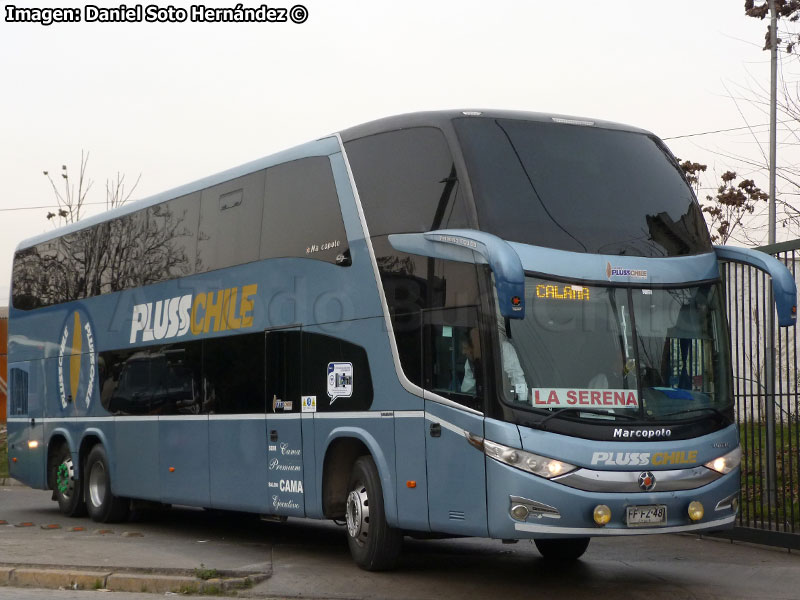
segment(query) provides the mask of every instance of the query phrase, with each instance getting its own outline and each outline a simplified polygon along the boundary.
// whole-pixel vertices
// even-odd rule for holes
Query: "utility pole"
[[[765,334],[766,341],[765,358],[766,400],[765,404],[766,414],[768,507],[775,510],[777,497],[776,431],[775,390],[776,377],[775,360],[775,334],[774,301],[772,289],[770,284],[768,298],[768,322]],[[769,207],[768,244],[776,244],[776,120],[777,88],[777,13],[775,0],[769,0],[770,18],[770,47],[771,59],[770,104],[770,142],[769,165]]]

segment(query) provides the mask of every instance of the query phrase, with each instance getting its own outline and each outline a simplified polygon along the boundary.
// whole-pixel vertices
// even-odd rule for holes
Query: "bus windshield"
[[[480,229],[510,241],[576,252],[653,257],[701,254],[712,251],[709,236],[698,205],[676,162],[658,139],[643,133],[546,121],[462,118],[454,120],[470,176]]]
[[[572,407],[570,417],[618,420],[685,420],[728,409],[730,404],[728,343],[723,318],[722,294],[719,284],[660,289],[590,286],[527,277],[525,289],[528,309],[524,320],[510,320],[500,331],[501,383],[505,400],[514,407],[546,412]]]

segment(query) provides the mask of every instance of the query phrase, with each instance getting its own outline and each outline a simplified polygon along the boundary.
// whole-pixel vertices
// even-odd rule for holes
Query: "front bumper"
[[[708,484],[695,489],[673,491],[633,492],[616,493],[610,492],[590,492],[577,489],[521,471],[492,459],[486,458],[489,533],[492,538],[513,539],[655,534],[714,530],[732,527],[736,517],[735,503],[724,502],[739,493],[739,472],[738,468]],[[628,527],[626,520],[627,506],[665,505],[667,509],[667,521],[664,525]],[[556,509],[557,515],[550,512],[532,513],[521,521],[511,517],[512,497],[525,498]],[[605,526],[597,526],[593,519],[594,508],[600,504],[607,505],[611,510],[611,521]],[[692,521],[687,512],[691,501],[701,501],[705,514],[699,521]],[[659,471],[653,471],[657,478]]]

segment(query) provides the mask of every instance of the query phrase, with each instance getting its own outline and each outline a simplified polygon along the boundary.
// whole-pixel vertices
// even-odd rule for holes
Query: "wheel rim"
[[[107,490],[107,480],[104,465],[98,460],[92,467],[89,477],[88,486],[90,498],[93,506],[98,507],[102,506],[106,496]]]
[[[369,502],[366,487],[360,483],[349,493],[346,506],[346,521],[349,535],[353,540],[362,545],[365,543],[369,532]]]
[[[69,457],[62,461],[58,467],[56,473],[56,487],[60,495],[65,499],[70,499],[73,495],[75,486],[74,479],[74,466],[71,457]]]

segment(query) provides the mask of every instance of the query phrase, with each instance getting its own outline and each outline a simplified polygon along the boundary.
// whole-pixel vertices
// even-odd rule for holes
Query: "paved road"
[[[214,514],[179,508],[147,520],[111,526],[113,533],[98,534],[99,526],[85,519],[74,520],[62,517],[47,493],[19,487],[0,488],[0,517],[12,524],[30,520],[36,527],[0,526],[0,563],[170,569],[193,569],[199,567],[241,571],[260,570],[271,573],[271,578],[238,595],[351,599],[425,599],[502,598],[506,600],[537,598],[679,599],[694,598],[795,600],[800,597],[800,554],[691,536],[663,536],[593,540],[584,558],[574,565],[554,565],[543,560],[528,541],[508,546],[495,541],[472,539],[425,541],[408,540],[397,572],[377,574],[360,571],[349,559],[344,531],[334,524],[294,519],[285,524],[264,523],[250,517]],[[0,588],[0,598],[17,598],[16,591]],[[77,524],[86,527],[86,532],[70,532],[66,528]],[[42,524],[60,524],[62,529],[41,530]],[[126,531],[143,537],[122,537]],[[84,598],[78,592],[63,598]]]

